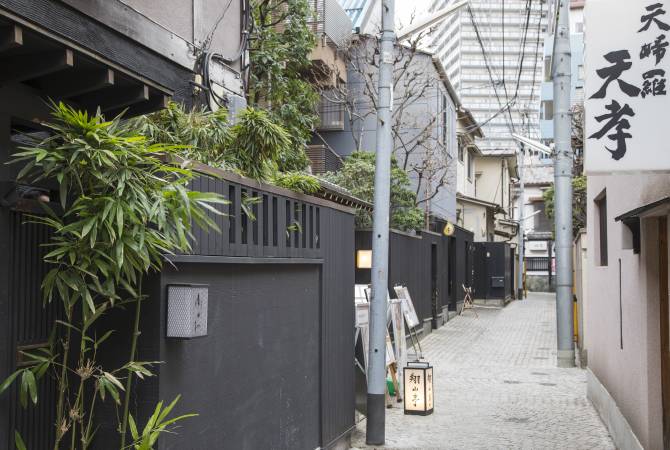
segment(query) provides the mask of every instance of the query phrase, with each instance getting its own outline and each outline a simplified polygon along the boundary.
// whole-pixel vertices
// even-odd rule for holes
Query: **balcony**
[[[313,74],[314,82],[324,88],[334,88],[340,83],[346,83],[346,63],[342,55],[348,45],[352,32],[352,21],[336,0],[310,0],[310,5],[314,13],[312,20],[308,22],[317,39],[316,45],[310,56],[313,66]]]
[[[312,30],[317,35],[317,39],[325,37],[331,44],[338,48],[346,46],[352,33],[352,22],[348,15],[336,0],[310,0],[310,7],[314,12],[314,16],[312,20],[308,22]]]

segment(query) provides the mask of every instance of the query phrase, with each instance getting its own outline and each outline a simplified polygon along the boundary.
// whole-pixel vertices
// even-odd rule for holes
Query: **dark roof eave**
[[[634,209],[624,213],[616,217],[614,221],[624,221],[635,218],[650,217],[648,216],[659,215],[658,213],[663,212],[667,213],[670,208],[670,197],[664,197],[664,198],[640,207]]]

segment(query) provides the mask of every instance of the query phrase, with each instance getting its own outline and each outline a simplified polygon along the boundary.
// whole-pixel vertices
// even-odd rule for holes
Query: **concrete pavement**
[[[586,396],[586,371],[577,368],[567,369],[556,367],[556,345],[555,300],[553,294],[529,294],[528,300],[511,302],[505,309],[477,308],[478,318],[468,310],[422,340],[425,359],[435,367],[435,412],[430,416],[405,416],[400,403],[387,411],[385,448],[404,449],[615,449],[609,434]],[[371,448],[365,446],[365,422],[361,421],[352,438],[352,448]]]

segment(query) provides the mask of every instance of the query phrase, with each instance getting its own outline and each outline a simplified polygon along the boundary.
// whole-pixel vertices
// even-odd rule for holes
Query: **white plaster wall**
[[[585,346],[588,352],[588,365],[616,402],[643,446],[650,449],[662,448],[661,400],[660,389],[660,351],[658,311],[657,237],[655,220],[644,220],[642,224],[642,249],[639,255],[622,248],[623,223],[613,221],[615,217],[627,211],[670,195],[670,175],[603,175],[588,177],[587,198],[587,278],[585,302],[588,312],[585,317]],[[605,188],[607,193],[608,266],[597,266],[598,250],[598,235],[594,200]],[[621,283],[619,283],[619,260],[621,260]],[[619,305],[620,284],[621,288],[621,315]]]
[[[456,158],[457,164],[456,163],[457,179],[457,192],[470,197],[479,198],[475,186],[475,181],[478,180],[478,174],[477,159],[473,156],[472,160],[471,160],[474,167],[472,171],[473,175],[472,179],[468,179],[467,150],[464,156],[464,161],[462,162]]]
[[[477,171],[481,174],[477,179],[477,198],[489,202],[496,203],[504,207],[502,203],[504,198],[503,193],[507,188],[504,177],[501,181],[501,170],[502,166],[500,158],[492,157],[476,157],[476,165]]]
[[[456,163],[457,185],[457,192],[466,195],[466,189],[467,175],[465,167],[465,163],[460,161],[461,160],[456,159]]]
[[[461,214],[463,218],[463,227],[474,233],[474,242],[482,242],[487,241],[487,222],[486,207],[464,202],[458,202],[458,208],[462,210]]]

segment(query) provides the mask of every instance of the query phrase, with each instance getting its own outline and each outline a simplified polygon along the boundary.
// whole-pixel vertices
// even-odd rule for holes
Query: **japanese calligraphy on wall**
[[[670,170],[670,138],[663,132],[670,127],[667,117],[670,110],[667,81],[670,71],[670,55],[666,55],[670,41],[670,0],[591,0],[586,3],[585,116],[585,169],[587,173],[654,171]]]

